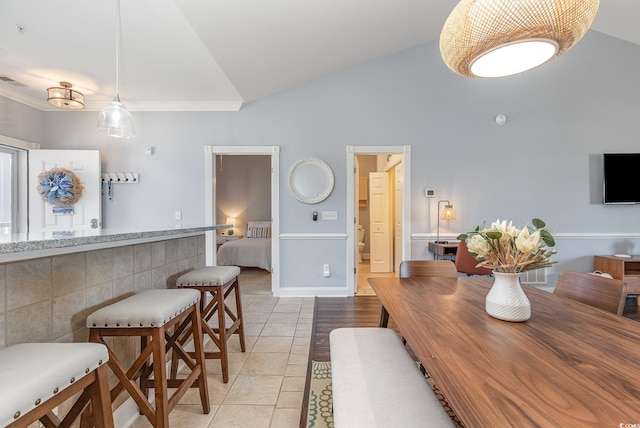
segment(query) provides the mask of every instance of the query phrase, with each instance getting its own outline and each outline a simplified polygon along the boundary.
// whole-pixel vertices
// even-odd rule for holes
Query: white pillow
[[[247,238],[271,238],[271,222],[265,222],[249,221],[247,229]]]

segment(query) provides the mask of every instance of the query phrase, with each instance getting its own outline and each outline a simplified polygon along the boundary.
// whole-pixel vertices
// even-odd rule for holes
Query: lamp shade
[[[131,115],[120,101],[119,97],[116,93],[116,96],[110,105],[101,110],[96,130],[100,133],[111,136],[121,138],[130,138],[135,137],[135,128],[132,116]]]
[[[463,76],[481,78],[501,77],[519,73],[536,67],[554,59],[568,50],[582,38],[592,24],[598,10],[599,0],[462,0],[453,10],[444,24],[440,38],[440,51],[445,64],[453,71]]]
[[[455,220],[456,218],[456,214],[451,204],[446,204],[442,212],[441,218],[444,220]]]
[[[437,226],[437,234],[435,243],[446,243],[449,241],[440,241],[440,219],[447,220],[456,220],[456,214],[450,201],[446,200],[439,200],[437,205],[438,209]],[[441,214],[440,213],[440,204],[446,204]]]
[[[227,217],[226,222],[225,224],[229,224],[230,225],[235,226],[236,220],[236,218],[234,217],[229,217],[231,216]]]
[[[47,89],[48,96],[47,100],[49,104],[53,105],[60,108],[72,110],[84,109],[84,94],[72,89],[72,84],[65,82],[60,82],[60,87],[51,87]]]

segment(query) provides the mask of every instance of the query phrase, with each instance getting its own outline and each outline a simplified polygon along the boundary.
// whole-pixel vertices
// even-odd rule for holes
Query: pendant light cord
[[[116,62],[115,60],[116,68],[116,96],[119,102],[119,67],[120,45],[121,32],[120,11],[120,0],[116,0]]]

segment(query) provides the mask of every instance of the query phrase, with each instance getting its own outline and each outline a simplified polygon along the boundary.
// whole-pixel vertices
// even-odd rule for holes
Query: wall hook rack
[[[139,177],[139,173],[135,172],[114,172],[112,173],[106,173],[102,174],[102,181],[107,182],[125,184],[129,184],[138,183]]]

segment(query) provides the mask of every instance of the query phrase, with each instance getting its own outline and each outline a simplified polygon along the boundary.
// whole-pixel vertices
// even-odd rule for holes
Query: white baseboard
[[[308,288],[304,287],[296,288],[279,288],[277,297],[344,297],[348,297],[346,285],[345,287],[334,287],[330,288],[312,287]]]
[[[117,408],[113,414],[115,428],[127,428],[131,426],[139,416],[138,407],[134,400],[130,397]]]

